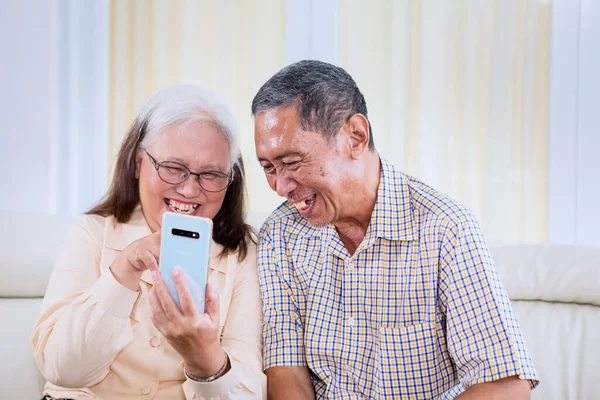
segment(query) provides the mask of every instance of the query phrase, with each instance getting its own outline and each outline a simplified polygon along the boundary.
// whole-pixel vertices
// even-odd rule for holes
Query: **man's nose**
[[[274,185],[273,189],[277,192],[277,194],[281,197],[287,198],[290,193],[297,187],[297,182],[291,178],[284,172],[277,175],[274,181]]]

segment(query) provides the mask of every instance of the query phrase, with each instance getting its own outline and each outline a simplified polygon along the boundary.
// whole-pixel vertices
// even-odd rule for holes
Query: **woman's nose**
[[[198,196],[202,190],[201,186],[196,176],[190,176],[189,178],[178,186],[177,191],[182,195],[187,198],[192,198]]]

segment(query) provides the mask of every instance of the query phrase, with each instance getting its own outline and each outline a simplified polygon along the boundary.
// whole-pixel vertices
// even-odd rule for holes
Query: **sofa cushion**
[[[63,241],[74,219],[68,217],[19,213],[0,212],[0,297],[43,297],[56,257]]]
[[[40,399],[45,381],[37,368],[29,339],[35,323],[39,315],[42,299],[8,299],[0,298],[0,321],[4,321],[0,333],[0,352],[1,356],[0,367],[0,391],[3,399]]]
[[[600,246],[533,244],[515,244],[490,247],[491,251],[501,277],[511,300],[540,300],[552,302],[577,303],[600,306]]]
[[[600,328],[600,247],[588,246],[538,244],[511,244],[491,247],[491,251],[504,284],[506,288],[540,378],[540,386],[532,392],[532,399],[556,400],[569,399],[588,399],[597,398],[596,376],[600,368],[600,343],[595,339]]]
[[[600,342],[596,339],[600,330],[600,307],[585,305],[538,301],[511,301],[540,379],[540,385],[532,393],[531,400],[599,399],[597,380],[600,369]]]

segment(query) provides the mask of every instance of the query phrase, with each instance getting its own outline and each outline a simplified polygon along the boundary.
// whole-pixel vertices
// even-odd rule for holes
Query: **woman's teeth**
[[[185,214],[190,214],[194,212],[198,206],[198,204],[188,204],[180,203],[178,202],[173,200],[169,200],[169,205],[171,209],[178,213]]]

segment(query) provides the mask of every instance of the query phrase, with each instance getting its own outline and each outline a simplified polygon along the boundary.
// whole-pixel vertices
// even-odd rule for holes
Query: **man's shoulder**
[[[383,174],[386,175],[385,181],[387,186],[393,188],[394,196],[397,196],[397,200],[401,202],[404,196],[408,195],[410,207],[413,213],[421,217],[425,216],[437,219],[441,221],[445,220],[458,222],[472,215],[471,211],[464,205],[447,195],[435,189],[417,178],[399,170],[393,163],[382,159],[382,165],[384,169]]]
[[[448,226],[459,226],[466,222],[474,221],[475,217],[470,209],[458,201],[423,182],[418,179],[408,175],[404,175],[409,189],[411,199],[411,203],[417,217],[423,221],[427,221],[434,224],[438,224]]]
[[[285,201],[273,211],[265,221],[261,228],[259,236],[262,238],[267,235],[274,239],[279,239],[283,237],[288,238],[306,235],[312,235],[316,233],[318,229],[310,225],[306,219],[300,215],[295,207],[288,202]]]

